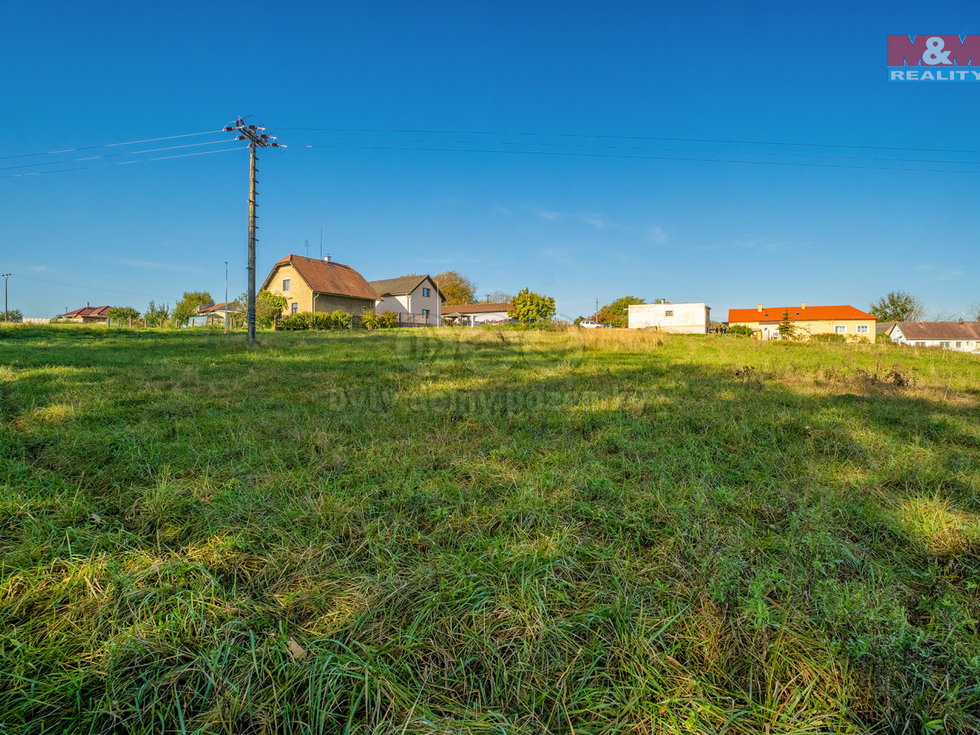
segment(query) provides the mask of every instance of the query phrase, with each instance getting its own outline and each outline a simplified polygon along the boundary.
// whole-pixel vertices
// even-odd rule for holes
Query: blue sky
[[[185,290],[207,290],[221,300],[227,259],[232,296],[245,289],[247,152],[239,151],[148,161],[152,158],[233,148],[218,133],[108,148],[106,144],[213,131],[240,115],[252,114],[289,148],[263,152],[260,162],[259,279],[287,253],[319,255],[321,227],[324,251],[372,279],[455,269],[475,281],[481,294],[530,288],[557,297],[560,313],[574,317],[622,295],[708,302],[718,319],[732,306],[849,303],[862,308],[894,288],[914,292],[931,311],[958,315],[980,299],[976,251],[980,220],[979,83],[888,83],[886,72],[887,34],[980,33],[980,12],[968,3],[752,3],[551,2],[443,3],[120,4],[96,3],[22,3],[6,6],[2,124],[7,158],[0,159],[0,270],[10,273],[10,306],[29,316],[50,316],[85,303],[145,306],[150,299],[173,304]],[[21,155],[83,147],[87,150],[53,155]]]

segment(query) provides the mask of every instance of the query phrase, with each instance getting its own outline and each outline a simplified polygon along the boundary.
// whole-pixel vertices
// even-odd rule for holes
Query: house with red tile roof
[[[109,306],[90,307],[87,303],[85,307],[66,312],[58,318],[65,320],[83,323],[102,323],[104,324],[108,322],[108,312],[115,307]]]
[[[350,266],[332,261],[329,256],[322,260],[296,255],[289,255],[275,264],[260,289],[285,297],[287,304],[283,311],[283,315],[294,313],[344,311],[356,316],[373,311],[380,295],[360,274]]]
[[[779,326],[784,319],[788,319],[794,329],[794,338],[805,340],[814,335],[825,334],[839,334],[849,341],[860,341],[875,342],[877,317],[849,305],[809,306],[804,303],[798,306],[765,307],[761,304],[754,308],[729,309],[729,326],[742,325],[750,327],[757,338],[764,340],[780,339]]]

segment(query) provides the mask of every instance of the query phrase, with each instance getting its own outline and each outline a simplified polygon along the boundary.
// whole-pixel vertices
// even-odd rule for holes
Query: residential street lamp
[[[5,281],[4,288],[4,308],[3,321],[5,322],[9,320],[8,300],[7,295],[7,284],[9,277],[13,274],[9,273],[4,273],[6,274],[1,274]]]

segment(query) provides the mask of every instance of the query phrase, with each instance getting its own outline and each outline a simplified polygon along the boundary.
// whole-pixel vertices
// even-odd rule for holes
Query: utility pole
[[[240,117],[233,126],[229,125],[224,128],[224,132],[239,132],[237,140],[248,140],[250,156],[248,248],[248,300],[247,311],[248,345],[255,345],[255,272],[256,214],[257,156],[257,149],[267,147],[283,147],[274,138],[262,132],[265,128],[254,125],[246,125]]]
[[[4,310],[3,321],[5,322],[9,320],[9,315],[7,293],[7,284],[9,277],[13,274],[9,273],[4,273],[6,274],[1,274],[5,281],[4,288]]]
[[[226,267],[225,288],[224,318],[224,333],[227,334],[228,332],[228,261],[223,261]]]

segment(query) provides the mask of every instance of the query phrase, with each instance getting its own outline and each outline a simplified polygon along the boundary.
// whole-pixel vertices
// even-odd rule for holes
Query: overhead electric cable
[[[305,148],[313,148],[347,150],[375,150],[437,152],[454,152],[574,157],[586,157],[643,160],[662,160],[780,166],[789,167],[798,166],[802,167],[850,169],[939,173],[954,173],[971,174],[980,172],[954,169],[872,166],[865,166],[845,164],[816,163],[781,161],[759,161],[738,159],[708,158],[688,156],[653,156],[554,151],[500,150],[469,148],[405,147],[387,146],[350,146],[306,145]]]
[[[925,152],[980,154],[980,150],[970,149],[919,148],[915,147],[800,142],[711,138],[697,138],[658,136],[639,136],[569,133],[513,131],[448,130],[432,129],[382,129],[360,128],[310,128],[280,128],[284,130],[304,131],[335,132],[387,133],[478,135],[533,137],[552,137],[664,141],[733,144],[777,146],[884,150]]]
[[[137,140],[84,146],[39,152],[18,154],[4,156],[0,156],[0,160],[6,160],[16,158],[20,158],[78,152],[103,148],[167,140],[219,133],[224,131],[220,130],[205,131],[194,133],[182,134]]]

